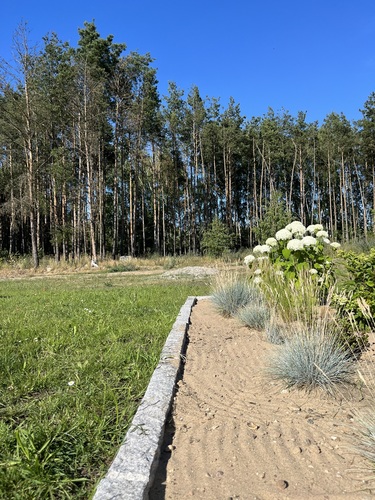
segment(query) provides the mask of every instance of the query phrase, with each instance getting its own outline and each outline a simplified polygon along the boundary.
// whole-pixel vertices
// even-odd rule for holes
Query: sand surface
[[[361,499],[374,498],[375,483],[367,461],[354,452],[351,446],[355,429],[352,409],[370,406],[371,397],[357,387],[346,389],[333,397],[321,392],[307,394],[300,391],[289,391],[277,383],[271,381],[264,372],[265,359],[271,350],[279,348],[268,343],[261,332],[248,329],[232,318],[224,318],[216,312],[209,299],[199,300],[192,311],[185,365],[173,406],[156,480],[150,495],[150,500],[195,498],[208,500],[251,499],[265,500],[274,499]]]

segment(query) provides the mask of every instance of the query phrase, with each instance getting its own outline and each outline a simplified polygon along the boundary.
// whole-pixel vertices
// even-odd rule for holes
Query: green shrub
[[[163,267],[163,269],[168,270],[174,269],[176,266],[178,262],[178,260],[176,257],[172,256],[166,258]]]
[[[345,279],[340,285],[340,294],[335,296],[335,304],[341,318],[347,323],[353,322],[360,331],[364,331],[375,328],[375,249],[372,249],[368,254],[363,253],[359,254],[352,252],[348,252],[340,251],[338,255],[342,260],[342,262],[348,274],[348,279]]]
[[[310,390],[320,388],[331,391],[335,385],[349,382],[354,372],[354,361],[349,352],[344,349],[339,343],[337,332],[333,331],[324,320],[313,327],[306,328],[302,325],[296,327],[292,333],[271,357],[267,367],[268,374],[273,378],[285,382],[288,387]]]
[[[130,262],[123,264],[119,264],[109,269],[108,270],[109,273],[113,273],[126,272],[134,271],[138,270],[138,268],[134,263]]]
[[[210,225],[208,229],[203,232],[201,247],[204,253],[214,257],[221,257],[224,253],[229,251],[232,246],[232,238],[230,234],[229,230],[225,224],[216,217]]]
[[[271,195],[271,199],[266,205],[264,214],[262,220],[259,221],[257,226],[254,231],[259,242],[264,241],[268,238],[273,237],[278,230],[292,221],[292,215],[287,209],[285,201],[281,192],[277,191]]]

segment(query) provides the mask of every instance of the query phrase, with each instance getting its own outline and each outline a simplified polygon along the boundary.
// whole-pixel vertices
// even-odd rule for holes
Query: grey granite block
[[[106,475],[98,484],[93,500],[141,500],[148,498],[148,491],[152,484],[158,463],[166,420],[171,406],[175,385],[181,362],[181,354],[183,349],[188,328],[191,311],[197,299],[189,296],[180,311],[162,350],[159,362],[151,378],[149,385],[125,437],[124,441]]]

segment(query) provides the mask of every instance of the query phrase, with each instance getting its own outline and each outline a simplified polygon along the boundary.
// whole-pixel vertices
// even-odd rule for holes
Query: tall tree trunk
[[[9,254],[12,255],[15,251],[15,233],[16,221],[15,204],[14,195],[13,164],[13,155],[12,146],[10,146],[9,151],[9,159],[10,181],[10,192],[11,214],[9,232]]]
[[[329,229],[332,235],[334,235],[334,226],[333,213],[332,192],[331,168],[330,153],[328,152],[327,160],[328,174],[328,186],[329,206]]]
[[[306,223],[305,210],[305,195],[304,180],[304,176],[302,160],[302,146],[299,146],[299,177],[300,199],[300,221],[304,224]]]
[[[33,148],[33,135],[31,123],[32,115],[28,85],[26,79],[24,88],[25,92],[25,139],[24,144],[27,169],[27,173],[29,205],[30,233],[31,238],[32,254],[34,268],[39,267],[38,242],[37,233],[37,226],[35,206],[34,188],[35,182],[35,172]]]

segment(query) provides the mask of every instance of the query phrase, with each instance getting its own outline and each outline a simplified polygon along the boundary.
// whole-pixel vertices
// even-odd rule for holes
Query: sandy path
[[[295,391],[289,392],[269,381],[262,371],[265,354],[276,347],[263,340],[262,334],[242,326],[234,319],[222,318],[214,309],[209,300],[202,300],[193,308],[184,373],[174,403],[173,416],[167,435],[157,480],[150,496],[151,500],[197,498],[210,500],[249,499],[297,499],[322,498],[331,500],[340,498],[355,499],[373,498],[375,483],[368,481],[368,463],[348,449],[353,430],[352,405],[347,400],[355,401],[355,406],[369,404],[357,389],[334,399],[324,394],[307,394]]]

